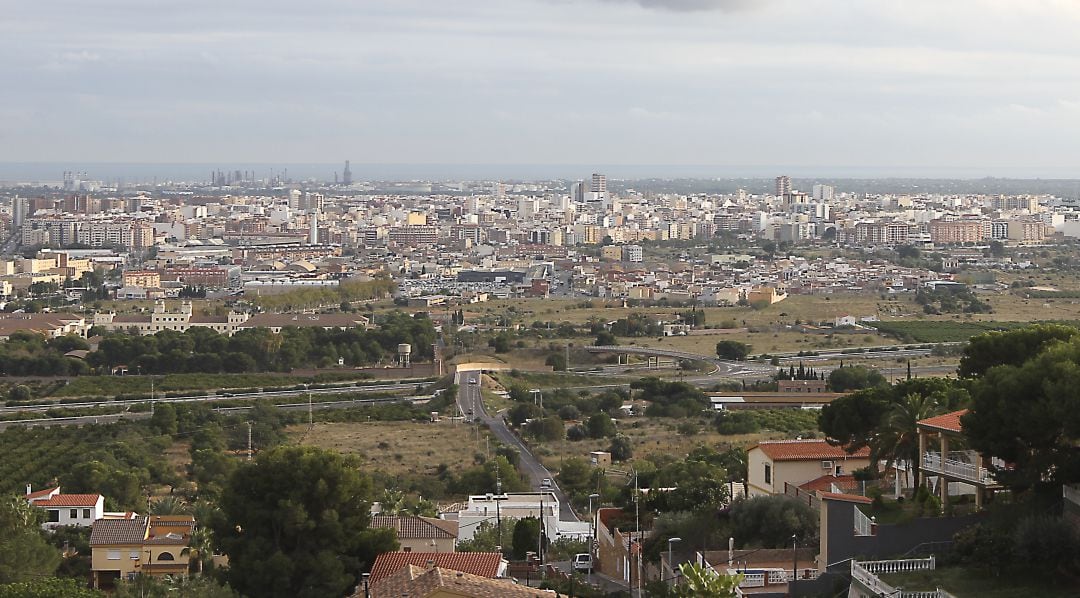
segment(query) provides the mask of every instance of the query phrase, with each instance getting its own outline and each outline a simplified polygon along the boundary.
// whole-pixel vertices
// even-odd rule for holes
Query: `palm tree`
[[[190,506],[182,499],[173,495],[169,495],[152,502],[150,508],[150,514],[157,515],[178,515],[190,513]]]
[[[196,520],[196,526],[193,531],[189,545],[185,550],[186,554],[192,559],[196,573],[202,573],[207,563],[212,563],[214,544],[214,537],[211,522],[219,519],[221,515],[220,509],[214,504],[201,499],[190,506],[190,510]]]
[[[721,575],[706,567],[693,563],[682,563],[679,568],[682,579],[681,583],[674,588],[674,595],[679,598],[734,598],[738,595],[736,591],[743,578],[743,574],[729,575]]]
[[[916,422],[942,413],[943,409],[933,396],[910,393],[889,409],[883,418],[874,437],[870,443],[872,463],[878,463],[882,458],[886,460],[885,472],[898,461],[906,459],[910,461],[915,480],[919,480],[920,460],[918,453],[918,434]]]

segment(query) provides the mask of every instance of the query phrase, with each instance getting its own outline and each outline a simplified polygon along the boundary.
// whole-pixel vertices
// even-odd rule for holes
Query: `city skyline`
[[[824,176],[1070,177],[1075,160],[1070,141],[1080,122],[1080,82],[1070,75],[1080,56],[1071,32],[1080,16],[1080,9],[1063,2],[960,1],[850,6],[836,1],[587,0],[432,3],[414,1],[353,4],[325,0],[299,8],[239,2],[222,7],[201,0],[178,7],[148,7],[125,0],[94,3],[19,4],[3,27],[1,77],[18,84],[0,100],[2,162],[313,163],[337,164],[351,158],[358,178],[364,165],[580,165],[582,170],[643,165],[640,176],[706,176],[713,165],[720,176],[803,175],[814,169]],[[55,26],[65,21],[79,24],[56,36]]]

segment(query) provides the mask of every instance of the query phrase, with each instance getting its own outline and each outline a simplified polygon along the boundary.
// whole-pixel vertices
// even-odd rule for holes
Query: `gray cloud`
[[[1075,174],[1074,132],[1080,129],[1080,68],[1080,4],[1048,0],[910,0],[902,4],[841,0],[480,0],[311,0],[302,4],[280,0],[189,0],[184,3],[148,3],[138,0],[18,2],[0,26],[0,81],[9,82],[0,98],[0,162],[80,160],[188,162],[221,161],[434,163],[630,164],[988,166],[1059,169],[1036,172]],[[52,34],[60,21],[79,23],[61,35]]]
[[[765,0],[603,0],[609,2],[629,2],[637,4],[645,8],[681,12],[707,11],[714,10],[728,11],[746,9]]]

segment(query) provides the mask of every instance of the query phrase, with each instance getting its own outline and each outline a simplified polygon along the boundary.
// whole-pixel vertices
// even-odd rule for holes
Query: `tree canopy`
[[[283,446],[259,455],[257,461],[242,466],[233,474],[223,492],[220,504],[223,514],[222,523],[216,531],[221,547],[231,559],[227,577],[232,588],[246,595],[311,598],[343,595],[356,584],[358,571],[369,569],[377,553],[396,549],[397,545],[393,530],[369,530],[369,506],[373,490],[370,480],[358,470],[354,459],[313,447]]]
[[[40,526],[44,511],[29,505],[27,501],[18,495],[0,496],[0,584],[30,581],[37,578],[50,576],[56,569],[61,560],[59,551],[47,543],[41,535]]]
[[[1068,340],[1080,333],[1078,329],[1073,327],[1053,324],[1040,324],[1002,332],[989,332],[972,337],[965,348],[957,372],[963,378],[975,378],[981,376],[992,367],[1000,365],[1010,365],[1019,366],[1053,342]]]
[[[1018,489],[1040,486],[1053,486],[1080,481],[1080,338],[1074,338],[1050,346],[1021,365],[1009,363],[987,368],[973,389],[971,411],[962,420],[963,429],[973,448],[1011,463],[1014,467],[997,472],[998,479]]]

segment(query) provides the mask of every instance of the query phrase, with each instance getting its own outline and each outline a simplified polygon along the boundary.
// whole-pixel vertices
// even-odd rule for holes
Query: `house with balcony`
[[[987,497],[1004,486],[996,481],[991,467],[1004,468],[1005,464],[1002,460],[985,456],[967,448],[962,432],[961,418],[969,412],[961,410],[917,421],[921,480],[916,480],[916,487],[931,479],[935,484],[943,506],[948,503],[948,496],[966,493],[974,494],[976,507],[981,509]]]
[[[789,486],[799,486],[825,476],[843,476],[870,465],[869,449],[865,447],[850,454],[844,447],[832,445],[821,439],[794,440],[763,441],[748,450],[747,458],[748,468],[748,493],[750,497],[777,494],[784,494]]]

